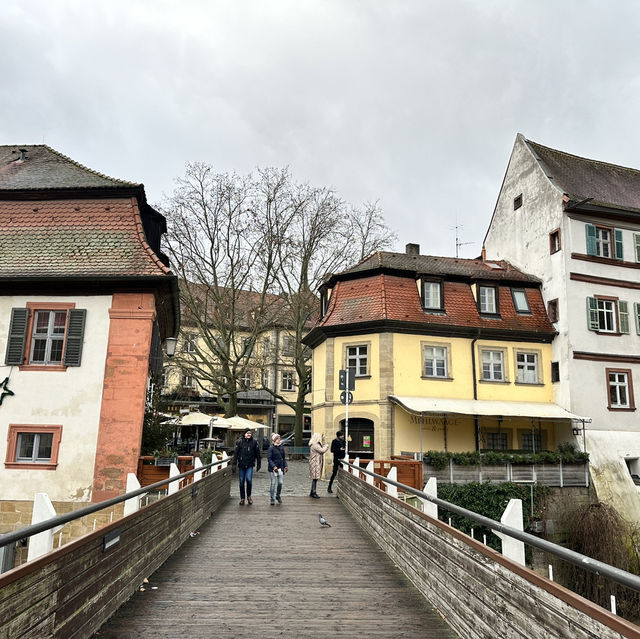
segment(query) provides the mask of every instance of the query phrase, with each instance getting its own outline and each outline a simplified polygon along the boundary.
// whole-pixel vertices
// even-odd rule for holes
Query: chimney
[[[483,262],[486,261],[486,249],[484,245],[482,247],[481,255],[481,259]]]
[[[406,246],[405,250],[407,255],[419,255],[420,253],[420,246],[419,244],[409,243],[410,244],[406,244]]]
[[[17,161],[21,162],[25,160],[26,158],[27,149],[21,148],[22,149],[12,151],[12,155],[17,155],[19,152],[19,157],[12,161]]]

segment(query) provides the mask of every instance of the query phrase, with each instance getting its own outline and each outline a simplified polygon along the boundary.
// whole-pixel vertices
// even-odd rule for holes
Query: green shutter
[[[625,301],[618,300],[618,307],[619,325],[620,323],[619,329],[621,333],[630,333],[629,326],[628,307],[628,303]]]
[[[591,297],[587,297],[587,321],[589,330],[595,331],[599,331],[599,324],[598,313],[597,300]]]
[[[637,334],[640,334],[640,303],[636,302],[634,305],[635,314],[636,330]]]
[[[635,261],[640,263],[640,234],[634,234]]]
[[[622,230],[618,229],[614,229],[615,245],[615,258],[622,260],[623,258],[623,249]]]
[[[5,365],[19,365],[23,364],[25,357],[25,347],[27,335],[29,312],[28,308],[13,308],[11,312],[11,317],[5,359]]]
[[[64,362],[65,366],[80,366],[82,353],[84,332],[86,316],[86,309],[71,309],[69,311]]]
[[[588,255],[597,255],[596,236],[596,230],[595,226],[590,224],[585,224],[586,234],[586,246]]]

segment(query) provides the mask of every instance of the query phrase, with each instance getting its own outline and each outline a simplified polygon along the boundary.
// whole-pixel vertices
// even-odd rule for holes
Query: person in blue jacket
[[[272,433],[272,443],[269,448],[268,453],[268,469],[270,476],[270,503],[272,506],[275,504],[274,497],[280,505],[282,503],[281,494],[284,474],[288,469],[284,448],[281,443],[281,436],[277,433]]]

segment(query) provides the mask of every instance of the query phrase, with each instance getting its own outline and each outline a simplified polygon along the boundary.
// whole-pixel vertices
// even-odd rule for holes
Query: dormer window
[[[497,290],[495,286],[480,285],[478,289],[479,309],[481,314],[492,314],[494,315],[498,313],[497,302]]]
[[[511,291],[515,309],[517,313],[522,314],[529,314],[531,313],[525,289],[512,289]]]
[[[442,282],[436,281],[430,281],[422,280],[422,305],[424,310],[431,311],[443,311]]]

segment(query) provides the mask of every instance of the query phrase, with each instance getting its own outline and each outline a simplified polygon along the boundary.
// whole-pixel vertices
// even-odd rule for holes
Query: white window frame
[[[291,392],[295,390],[295,384],[294,371],[288,370],[283,370],[281,373],[281,390],[285,392]]]
[[[606,227],[595,226],[595,232],[596,254],[597,256],[607,258],[612,258],[613,236],[613,230]],[[608,255],[604,254],[605,250],[608,251]]]
[[[283,335],[283,339],[282,354],[285,357],[293,357],[295,354],[295,338],[291,335]]]
[[[424,280],[422,282],[422,305],[425,310],[433,310],[435,311],[443,309],[442,296],[442,282],[438,281]]]
[[[238,379],[241,390],[251,390],[252,388],[253,377],[250,371],[245,371]]]
[[[62,365],[64,358],[64,345],[68,319],[68,311],[59,309],[36,309],[34,313],[31,341],[29,364],[36,365]],[[38,316],[48,314],[47,328],[46,332],[38,332]],[[36,343],[45,341],[44,350],[44,359],[34,359],[34,354],[36,347]],[[54,342],[60,349],[60,359],[51,359],[51,353]],[[61,331],[59,326],[56,330],[55,319],[57,314],[64,315],[64,325]]]
[[[449,379],[449,347],[445,344],[422,344],[422,369],[424,377],[432,379]]]
[[[268,369],[264,368],[261,375],[262,385],[265,388],[269,388],[270,378],[270,373]]]
[[[597,301],[599,332],[616,333],[618,332],[617,309],[617,304],[615,300],[595,298]],[[607,327],[607,320],[610,319],[611,328]]]
[[[487,314],[497,314],[497,290],[495,286],[479,285],[478,289],[479,305],[480,313]],[[491,290],[491,296],[487,295]]]
[[[540,358],[538,352],[522,351],[516,351],[516,381],[521,384],[539,384],[540,382],[539,369],[540,371],[539,362]]]
[[[531,314],[531,312],[528,300],[525,289],[511,289],[512,297],[515,309],[518,314]],[[524,307],[519,303],[523,301],[524,303]],[[524,299],[520,299],[521,295]]]
[[[632,407],[629,381],[630,377],[627,371],[608,370],[607,375],[609,403],[609,407],[616,409]],[[612,392],[615,394],[615,402]]]
[[[480,358],[482,374],[482,381],[503,382],[507,381],[506,374],[506,361],[505,351],[501,349],[489,348],[482,348],[480,352]],[[500,376],[496,375],[498,365],[500,368]],[[487,359],[490,361],[485,361]]]
[[[17,437],[15,463],[32,463],[36,464],[45,463],[50,463],[54,444],[54,432],[18,432]],[[51,437],[50,448],[50,453],[48,457],[38,457],[37,455],[40,445],[40,438],[42,435]],[[34,438],[31,450],[31,456],[27,457],[20,456],[20,451],[22,442],[24,436],[33,436]]]
[[[346,368],[355,369],[355,377],[369,377],[369,367],[370,343],[365,344],[361,344],[345,345],[345,356]]]
[[[185,337],[185,344],[184,348],[185,352],[190,353],[194,353],[196,350],[196,345],[198,338],[198,333],[188,333]]]

